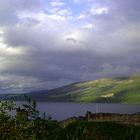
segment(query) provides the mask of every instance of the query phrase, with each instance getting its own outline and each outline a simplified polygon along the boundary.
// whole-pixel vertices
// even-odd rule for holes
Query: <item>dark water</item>
[[[44,102],[38,102],[37,104],[37,108],[40,112],[40,114],[43,114],[43,112],[47,113],[45,114],[52,117],[52,119],[61,120],[65,119],[69,117],[76,116],[84,116],[86,113],[86,111],[91,111],[93,113],[101,112],[108,113],[125,113],[129,114],[133,113],[140,112],[140,104],[138,105],[132,104],[134,105],[128,104],[115,104],[101,103],[97,104],[93,103],[64,103]],[[26,102],[17,102],[17,106],[18,105],[22,106],[21,105]]]

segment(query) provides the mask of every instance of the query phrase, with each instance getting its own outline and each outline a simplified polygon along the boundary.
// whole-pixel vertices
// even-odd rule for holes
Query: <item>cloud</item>
[[[140,30],[139,9],[138,0],[130,1],[132,0],[122,1],[105,0],[93,1],[90,0],[86,1],[72,1],[68,2],[64,0],[53,1],[37,0],[26,1],[26,0],[21,1],[15,0],[2,0],[0,7],[0,86],[0,91],[6,92],[23,92],[28,90],[47,89],[56,87],[78,81],[82,81],[105,77],[109,77],[132,74],[140,71],[140,61],[139,63],[140,55],[140,38],[139,34]],[[74,8],[78,6],[78,9]]]
[[[51,4],[51,6],[56,7],[64,6],[65,4],[65,3],[59,0],[55,0],[57,1],[52,1]]]
[[[90,10],[91,14],[96,15],[98,15],[107,14],[109,11],[107,7],[103,7],[101,8],[91,8]]]

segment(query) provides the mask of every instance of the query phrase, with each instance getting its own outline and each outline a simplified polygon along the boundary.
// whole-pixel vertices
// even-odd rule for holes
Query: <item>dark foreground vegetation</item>
[[[39,118],[39,111],[36,110],[36,102],[32,101],[28,98],[28,104],[24,104],[22,108],[15,108],[15,106],[13,102],[5,101],[0,101],[0,140],[140,140],[140,127],[139,125],[127,124],[121,124],[116,122],[110,121],[89,121],[86,117],[82,117],[77,119],[70,119],[69,123],[66,122],[68,121],[61,121],[61,122],[53,120],[49,117],[48,117],[44,114],[43,118]],[[17,113],[17,115],[13,117],[8,114],[9,111],[13,110],[16,109]]]

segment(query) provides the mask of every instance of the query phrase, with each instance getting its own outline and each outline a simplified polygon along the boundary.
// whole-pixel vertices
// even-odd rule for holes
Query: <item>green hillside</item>
[[[34,92],[27,94],[32,97],[31,98],[35,100],[46,101],[66,102],[101,102],[106,103],[104,102],[111,103],[131,103],[140,104],[140,75],[134,75],[130,77],[123,77],[108,79],[102,79],[85,82],[72,84],[67,86],[62,87],[51,90],[42,91]],[[19,96],[21,97],[14,98],[17,99],[23,99],[23,97]]]
[[[125,77],[110,79],[103,79],[92,81],[81,83],[77,84],[76,86],[83,89],[84,90],[74,95],[75,97],[74,96],[75,101],[92,102],[109,102],[126,103],[140,103],[140,75],[129,77]]]

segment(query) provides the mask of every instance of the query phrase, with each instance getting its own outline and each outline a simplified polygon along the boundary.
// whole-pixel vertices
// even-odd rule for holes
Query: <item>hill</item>
[[[114,103],[131,103],[140,104],[140,75],[132,75],[134,76],[126,77],[121,77],[109,79],[109,78],[90,81],[78,83],[76,83],[58,88],[50,90],[39,91],[33,92],[26,94],[29,96],[34,100],[43,101],[65,102],[95,102]],[[24,99],[23,95],[19,95],[21,96],[15,96],[9,99],[23,100]]]

